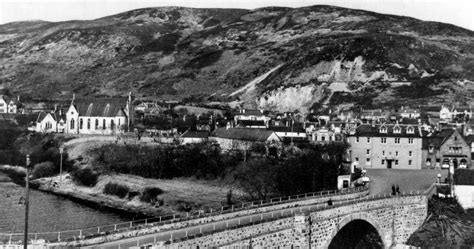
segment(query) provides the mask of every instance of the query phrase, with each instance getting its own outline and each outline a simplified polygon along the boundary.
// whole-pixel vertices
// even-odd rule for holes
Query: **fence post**
[[[35,242],[37,239],[37,233],[35,233]]]
[[[261,214],[261,220],[263,220],[263,214]]]
[[[161,223],[162,217],[160,215],[159,220],[160,224]]]
[[[130,221],[130,228],[132,228],[132,221]]]
[[[100,227],[98,227],[98,232],[97,232],[99,235],[100,231]]]
[[[279,202],[283,201],[282,200],[282,197],[280,197],[280,201]]]
[[[223,213],[224,210],[223,209],[224,207],[222,205],[221,209],[221,213]]]
[[[82,237],[82,230],[79,230],[79,237]]]
[[[58,243],[60,240],[60,232],[58,232]]]
[[[117,224],[114,224],[114,230],[117,230]]]
[[[234,205],[232,205],[232,213],[234,210]]]
[[[259,205],[263,205],[263,200],[261,200],[261,204]]]
[[[228,219],[226,222],[226,228],[228,228]]]

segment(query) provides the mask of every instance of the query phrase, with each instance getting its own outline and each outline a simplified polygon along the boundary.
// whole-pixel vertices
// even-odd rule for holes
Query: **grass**
[[[392,185],[396,185],[398,184],[400,188],[400,192],[420,191],[424,191],[429,188],[430,185],[435,182],[438,174],[442,174],[441,180],[443,181],[447,174],[447,170],[434,170],[430,169],[414,170],[376,169],[367,169],[367,175],[370,179],[370,194],[375,194],[373,195],[388,193],[386,194],[390,194]]]

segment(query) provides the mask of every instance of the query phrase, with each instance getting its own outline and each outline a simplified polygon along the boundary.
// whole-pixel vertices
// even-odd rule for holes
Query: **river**
[[[129,221],[133,218],[122,214],[115,213],[105,210],[97,210],[62,197],[35,190],[30,190],[29,233],[88,228]],[[0,233],[22,233],[24,228],[24,205],[17,204],[23,195],[24,197],[24,188],[11,182],[5,181],[6,177],[0,172]]]

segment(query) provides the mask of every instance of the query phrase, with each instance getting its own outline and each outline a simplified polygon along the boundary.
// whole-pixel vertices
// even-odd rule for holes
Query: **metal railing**
[[[318,198],[322,198],[347,195],[362,192],[368,190],[368,186],[342,190],[333,190],[314,192],[290,196],[274,198],[263,200],[243,203],[227,206],[223,206],[219,209],[212,209],[183,214],[175,214],[132,221],[82,229],[80,229],[46,232],[39,232],[29,233],[28,237],[33,243],[46,241],[51,242],[62,242],[73,241],[81,239],[87,239],[117,233],[158,226],[208,217],[239,212],[284,204],[291,203],[307,199]],[[22,241],[23,233],[0,233],[0,243],[6,243],[13,244],[17,241]],[[238,215],[229,218],[240,217]],[[166,231],[164,229],[159,231]],[[207,222],[213,222],[214,220]]]

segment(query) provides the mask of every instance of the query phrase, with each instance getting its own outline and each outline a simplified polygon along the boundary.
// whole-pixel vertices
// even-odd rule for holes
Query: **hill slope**
[[[0,67],[2,71],[0,88],[7,89],[12,93],[28,94],[35,97],[48,97],[69,98],[73,94],[99,96],[119,96],[131,91],[141,97],[154,97],[178,99],[185,98],[224,101],[241,100],[248,105],[289,110],[304,110],[325,100],[329,91],[326,85],[332,82],[347,82],[351,91],[335,98],[331,103],[355,102],[361,104],[370,104],[361,100],[368,96],[374,98],[373,104],[393,102],[394,98],[416,99],[420,103],[427,100],[442,101],[450,96],[464,102],[470,101],[470,81],[474,81],[474,32],[451,25],[417,20],[412,18],[379,14],[372,12],[320,5],[301,8],[270,7],[252,10],[232,9],[200,9],[173,7],[139,9],[90,21],[73,21],[53,23],[40,21],[22,22],[0,25]],[[386,82],[413,81],[412,86],[393,88]],[[259,83],[250,88],[241,89],[257,78]]]

